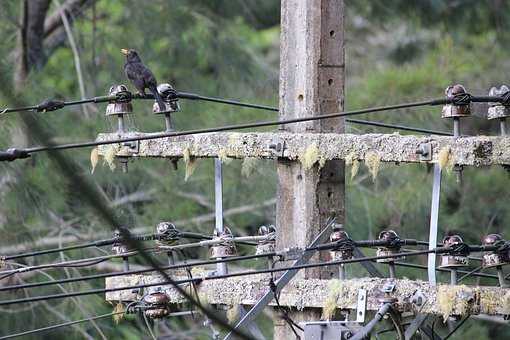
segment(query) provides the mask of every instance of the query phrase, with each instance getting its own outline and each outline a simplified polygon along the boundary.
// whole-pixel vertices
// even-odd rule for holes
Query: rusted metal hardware
[[[400,246],[399,242],[400,238],[396,232],[392,230],[386,230],[380,232],[378,239],[382,241],[387,241],[388,245],[377,248],[376,255],[379,256],[389,256],[394,255],[400,252]],[[403,259],[403,257],[394,257],[396,258],[378,259],[377,262],[386,263],[394,262],[399,259]]]
[[[112,252],[117,255],[121,255],[129,252],[129,249],[127,245],[121,238],[121,232],[117,229],[114,233],[114,238],[118,239],[117,240],[112,246]],[[129,260],[127,255],[126,257],[122,257],[124,266],[124,270],[127,271],[129,270]]]
[[[346,260],[351,259],[355,256],[353,254],[354,248],[350,242],[351,240],[347,232],[340,227],[333,227],[333,231],[330,235],[330,242],[335,242],[339,244],[339,247],[332,250],[330,252],[331,257],[333,261],[340,260]],[[346,245],[341,244],[344,240]]]
[[[176,243],[179,239],[179,232],[173,223],[167,222],[160,222],[156,227],[156,234],[157,238],[156,241],[156,245],[161,246],[170,246]],[[174,252],[170,249],[167,253],[168,260],[168,264],[171,265],[175,264]]]
[[[455,104],[447,104],[443,107],[442,114],[442,118],[453,118],[453,133],[454,137],[461,137],[460,117],[469,117],[471,114],[471,103],[469,102],[466,104],[461,105]],[[468,95],[463,85],[457,84],[456,85],[452,85],[446,88],[445,93],[447,99],[453,99],[460,96],[464,95],[468,96]],[[457,165],[453,168],[456,173],[456,179],[457,183],[461,183],[462,179],[462,167]]]
[[[153,103],[153,112],[156,114],[163,114],[165,117],[165,122],[166,132],[174,131],[173,123],[171,117],[171,113],[180,111],[180,107],[176,93],[175,89],[168,83],[163,83],[158,85],[157,89],[161,96],[165,104],[165,108],[162,112],[157,102]]]
[[[508,249],[504,248],[502,250],[488,251],[483,255],[482,266],[485,268],[497,267],[500,266],[510,264],[510,254]],[[487,246],[491,246],[504,245],[505,241],[500,234],[490,234],[485,236],[482,242],[483,245]]]
[[[165,293],[161,292],[155,292],[145,296],[143,299],[143,303],[148,307],[144,312],[146,316],[153,319],[162,318],[168,315],[169,313],[168,305],[170,301],[169,297]]]
[[[451,104],[447,104],[443,106],[442,113],[442,118],[452,118],[469,117],[471,114],[471,107],[469,103],[463,105]],[[452,99],[456,96],[462,95],[467,93],[464,86],[459,84],[448,86],[445,90],[445,94],[447,99]]]
[[[388,242],[386,246],[380,247],[377,249],[376,254],[378,256],[389,256],[394,255],[400,252],[401,247],[399,242],[400,238],[396,232],[392,230],[382,231],[379,235],[379,240]],[[396,276],[395,262],[399,259],[403,259],[403,257],[393,257],[385,259],[378,259],[377,262],[388,263],[389,273],[389,278],[395,278]]]
[[[156,227],[156,234],[157,238],[156,243],[158,245],[171,245],[176,243],[179,239],[179,232],[173,223],[169,222],[160,222]]]
[[[125,133],[125,126],[124,115],[133,113],[133,107],[131,101],[130,96],[124,96],[125,99],[119,100],[114,100],[109,102],[106,108],[106,116],[117,116],[117,133],[121,134]],[[117,85],[111,86],[109,92],[109,96],[115,96],[119,97],[120,94],[125,93],[129,93],[128,89],[124,84]]]
[[[499,119],[500,123],[500,136],[507,136],[507,126],[506,121],[507,117],[510,117],[510,106],[505,105],[502,103],[490,103],[489,105],[487,118],[490,120]],[[508,94],[510,90],[506,85],[502,85],[502,86],[498,88],[493,86],[489,91],[489,96],[500,96]]]
[[[433,154],[432,149],[432,144],[428,142],[429,143],[421,143],[417,149],[416,152],[419,156],[420,161],[431,161],[432,159]]]
[[[506,242],[501,235],[497,234],[488,234],[483,240],[483,245],[488,246],[500,246],[499,248],[493,251],[488,251],[483,255],[482,264],[482,268],[490,268],[495,267],[497,272],[499,283],[502,288],[507,286],[503,272],[502,266],[510,264],[510,249],[507,247],[505,247]]]
[[[224,231],[218,232],[215,228],[213,240],[221,241],[221,243],[211,246],[210,251],[210,258],[214,259],[221,258],[236,256],[237,252],[235,244],[232,240],[233,235],[229,228],[225,226]]]
[[[258,236],[265,236],[266,238],[258,242],[256,250],[256,255],[271,253],[275,252],[276,236],[276,229],[274,225],[270,225],[268,226],[263,226],[259,227],[258,232]]]
[[[469,265],[469,258],[466,256],[458,255],[454,255],[446,253],[441,255],[441,263],[439,268],[456,268],[465,267]],[[462,238],[458,235],[452,235],[446,236],[443,240],[443,246],[447,248],[452,248],[452,247],[460,245],[464,243]]]

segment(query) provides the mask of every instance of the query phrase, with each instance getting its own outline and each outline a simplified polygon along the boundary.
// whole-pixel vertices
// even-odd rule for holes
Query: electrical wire
[[[17,337],[25,336],[38,333],[45,332],[64,327],[66,327],[81,323],[88,322],[109,317],[116,316],[114,315],[124,314],[124,312],[115,312],[96,316],[82,319],[63,323],[49,326],[32,330],[22,332],[3,336],[0,336],[0,339],[9,339]]]
[[[408,256],[414,256],[432,253],[441,253],[446,251],[446,248],[436,248],[410,252],[405,252],[380,256],[373,256],[353,259],[329,261],[298,265],[284,267],[247,271],[204,277],[197,277],[192,279],[174,280],[174,284],[177,285],[194,282],[199,283],[205,281],[252,275],[261,274],[265,274],[290,270],[297,270],[309,268],[313,268],[350,263],[356,263],[381,259],[387,259]],[[0,301],[0,306],[56,299],[105,293],[123,290],[127,290],[138,289],[162,285],[166,284],[166,281],[112,288],[95,289],[69,293],[40,296],[9,300]],[[164,272],[161,266],[157,272]]]
[[[0,152],[0,161],[11,161],[16,159],[27,158],[30,154],[44,151],[63,150],[86,147],[123,143],[137,141],[158,139],[161,138],[182,136],[218,132],[247,129],[250,128],[265,127],[328,119],[374,112],[378,112],[405,108],[431,105],[431,101],[418,102],[408,103],[386,106],[375,107],[364,109],[327,114],[318,116],[297,118],[281,120],[266,121],[229,125],[211,128],[197,129],[175,132],[154,133],[149,135],[123,138],[99,141],[94,141],[56,145],[37,146],[28,148],[19,149],[11,148],[6,151]]]
[[[33,334],[45,332],[53,330],[60,328],[66,327],[81,323],[93,321],[126,313],[123,310],[122,312],[114,312],[87,318],[68,322],[63,323],[49,326],[27,331],[3,336],[0,336],[0,340],[3,339],[9,339],[17,337],[30,335]],[[180,312],[169,313],[168,317],[172,317],[185,316],[190,315],[190,311],[184,311]]]
[[[95,241],[63,247],[41,250],[24,253],[20,254],[12,255],[0,256],[1,259],[5,261],[22,258],[49,254],[58,252],[62,252],[72,250],[82,249],[92,247],[100,247],[110,245],[112,245],[117,242],[122,242],[121,238],[116,237],[108,239]],[[178,231],[177,237],[181,238],[198,239],[202,240],[205,239],[209,240],[213,237],[197,233],[189,232],[184,232]],[[141,241],[147,241],[156,240],[159,236],[156,234],[149,234],[145,235],[132,235]],[[249,245],[253,245],[253,243],[249,243]]]
[[[117,258],[121,258],[130,257],[138,254],[141,252],[138,250],[136,251],[130,251],[125,253],[100,256],[96,257],[74,260],[72,260],[54,263],[23,267],[23,268],[1,271],[0,270],[0,275],[5,274],[14,274],[27,272],[36,270],[45,269],[50,269],[64,267],[80,267],[93,265],[102,262],[112,259]],[[149,248],[143,250],[154,253],[161,252],[156,248]]]

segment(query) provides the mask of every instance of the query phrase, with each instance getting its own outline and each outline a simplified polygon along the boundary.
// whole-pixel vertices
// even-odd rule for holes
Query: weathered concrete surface
[[[454,164],[471,166],[510,165],[510,137],[488,136],[464,137],[458,138],[443,136],[422,136],[391,134],[368,134],[362,135],[327,133],[244,133],[231,132],[227,133],[214,133],[174,137],[140,141],[139,148],[131,149],[124,145],[116,152],[116,156],[141,157],[160,157],[177,158],[187,154],[192,157],[249,158],[283,158],[303,161],[305,155],[314,155],[319,163],[334,159],[353,159],[364,160],[367,156],[379,158],[384,162],[420,162],[420,158],[416,151],[422,143],[430,143],[432,147],[432,161],[425,161],[436,163],[440,150],[449,150],[449,161]],[[109,140],[121,137],[144,136],[149,134],[132,132],[121,136],[117,134],[100,134],[96,140]],[[111,146],[105,145],[99,147],[99,154],[104,156]],[[279,144],[284,146],[284,150],[279,153],[269,146]]]
[[[411,298],[416,291],[420,291],[427,300],[421,312],[446,316],[451,315],[483,314],[492,315],[510,315],[510,289],[496,287],[474,286],[454,286],[446,285],[430,286],[428,282],[403,279],[393,280],[395,287],[392,293],[386,295],[381,291],[385,283],[392,279],[368,278],[341,281],[317,279],[296,279],[290,282],[283,290],[280,297],[281,305],[295,307],[300,310],[309,307],[321,308],[328,304],[335,303],[337,308],[352,309],[356,308],[358,290],[362,288],[367,290],[367,310],[376,310],[381,306],[380,298],[387,296],[398,298],[396,305],[399,311],[415,311],[419,308],[411,303]],[[253,305],[268,289],[269,276],[260,274],[247,277],[239,277],[217,280],[204,281],[196,287],[201,301],[213,304],[238,305]],[[161,281],[160,277],[156,275],[134,275],[122,277],[106,278],[106,288],[112,288],[137,284],[154,283]],[[143,292],[134,293],[130,290],[106,293],[106,301],[131,301],[140,297]],[[160,288],[167,293],[172,303],[181,303],[185,301],[171,286],[160,286],[147,289],[152,290]]]

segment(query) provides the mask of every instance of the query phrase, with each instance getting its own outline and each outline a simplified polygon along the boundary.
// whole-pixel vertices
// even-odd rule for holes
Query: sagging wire
[[[18,285],[0,287],[0,291],[12,290],[38,287],[56,284],[98,279],[102,278],[147,273],[155,270],[151,268],[145,269],[131,270],[115,273],[107,273],[50,281],[40,282]],[[173,264],[161,268],[165,270],[184,268],[195,266],[200,266],[261,258],[265,257],[268,258],[281,256],[285,256],[283,252],[265,252],[267,253],[231,257],[215,260],[210,260],[198,261],[181,264]],[[351,247],[354,245],[361,247],[371,247],[375,246],[388,245],[388,241],[375,240],[353,241],[349,239],[345,241],[332,242],[313,247],[308,247],[302,250],[304,251],[329,250],[337,250],[347,246]],[[201,242],[172,246],[159,246],[153,250],[159,254],[159,250],[182,250],[186,248],[200,246]],[[136,255],[134,252],[115,255],[110,255],[94,258],[78,260],[73,260],[71,264],[76,261],[88,261],[96,259],[108,259],[122,257]],[[249,236],[248,239],[253,239],[255,237],[259,240],[264,240],[273,237],[273,233],[262,236]],[[408,245],[412,243],[420,244],[423,242],[409,239],[398,240]],[[49,268],[62,263],[42,265],[33,268],[33,270],[42,268],[41,266]],[[11,275],[21,272],[28,271],[29,269],[13,271],[8,272]],[[236,238],[239,242],[247,239],[246,237]],[[69,261],[63,263],[69,265]]]
[[[0,275],[4,274],[4,276],[0,276],[0,280],[3,279],[5,275],[10,275],[43,269],[50,269],[64,267],[85,267],[94,265],[111,259],[129,257],[134,256],[139,254],[141,252],[138,250],[136,251],[132,251],[121,254],[114,254],[88,258],[82,259],[65,261],[47,264],[38,265],[32,266],[27,266],[22,268],[14,269],[10,270],[0,271]],[[160,251],[156,248],[146,248],[143,250],[155,253]],[[6,264],[10,264],[8,261]]]
[[[375,107],[364,109],[327,114],[317,116],[297,118],[282,120],[265,121],[249,123],[229,125],[213,128],[195,129],[177,132],[168,132],[158,133],[142,136],[130,137],[108,140],[56,145],[35,146],[35,147],[19,149],[13,148],[0,152],[0,161],[12,161],[18,159],[28,158],[31,154],[40,152],[58,150],[63,150],[86,147],[123,143],[129,142],[190,135],[237,130],[252,128],[265,127],[290,124],[335,118],[368,113],[385,111],[413,107],[433,105],[433,101],[417,102],[386,106]],[[440,99],[440,103],[451,101],[451,99]]]
[[[48,249],[34,251],[20,254],[0,256],[0,261],[5,261],[22,258],[39,256],[54,253],[87,248],[94,247],[101,247],[111,245],[118,242],[122,242],[122,239],[118,237],[113,238],[95,241],[63,247]],[[211,236],[190,232],[185,232],[177,230],[176,237],[181,238],[192,239],[196,239],[207,240],[212,238]],[[142,235],[134,235],[132,236],[140,241],[148,241],[157,240],[160,236],[154,233],[150,234]]]
[[[414,256],[432,253],[442,253],[448,251],[447,247],[430,249],[410,252],[405,252],[380,256],[369,256],[361,258],[321,262],[284,267],[245,271],[231,273],[213,276],[197,277],[193,279],[175,280],[173,281],[175,285],[180,285],[192,282],[200,283],[205,281],[261,274],[268,274],[274,272],[278,272],[290,270],[296,270],[321,267],[342,264],[353,263],[408,256]],[[82,296],[89,295],[112,292],[122,290],[129,290],[164,285],[166,281],[135,285],[112,288],[96,289],[85,291],[75,292],[67,294],[57,294],[42,296],[38,296],[20,299],[0,301],[0,306],[54,299],[67,298],[73,296]],[[161,272],[166,267],[160,267],[158,271]]]
[[[20,285],[16,285],[0,287],[0,291],[12,290],[38,287],[56,284],[90,280],[111,277],[145,273],[155,271],[151,268],[144,269],[132,270],[114,273],[107,273],[63,279],[52,281],[38,282]],[[182,264],[174,264],[162,267],[163,270],[186,268],[196,266],[200,266],[262,258],[284,257],[286,252],[271,252],[267,253],[231,257],[215,260],[196,261]],[[301,251],[331,250],[346,249],[342,247],[349,247],[349,249],[354,245],[361,247],[374,247],[388,245],[388,241],[380,240],[372,240],[354,241],[350,239],[326,243],[318,246],[305,248]],[[466,245],[461,247],[465,251],[470,249],[473,251],[483,251],[499,249],[500,246],[472,246]],[[400,239],[396,240],[392,240],[391,243],[403,243],[408,245],[412,243],[420,244],[424,241],[417,241],[413,239]],[[427,269],[427,267],[416,264],[400,262],[395,262],[396,265],[420,269]],[[439,247],[435,249],[446,249],[443,251],[458,255],[460,247],[456,247],[444,248]],[[474,276],[493,278],[498,278],[494,275],[479,273],[473,273]],[[125,256],[125,254],[119,255],[110,255],[98,258],[113,258]],[[442,268],[435,268],[439,271],[450,271],[450,270]],[[375,257],[372,261],[386,257]],[[461,273],[469,273],[466,271],[458,271]],[[414,250],[407,253],[414,253]],[[157,253],[158,249],[153,251]],[[42,265],[46,267],[51,265]],[[84,261],[82,260],[73,260],[76,261]]]

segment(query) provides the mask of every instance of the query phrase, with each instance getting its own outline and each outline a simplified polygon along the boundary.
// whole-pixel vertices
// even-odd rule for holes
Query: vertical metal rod
[[[166,132],[170,132],[174,131],[172,122],[171,117],[172,116],[168,113],[167,113],[163,116],[165,116],[165,124]]]
[[[452,285],[456,285],[457,283],[457,270],[453,268],[452,268],[450,272],[450,284]]]
[[[498,279],[499,280],[499,284],[501,288],[505,288],[506,287],[505,278],[502,269],[501,265],[496,267]]]
[[[129,271],[129,261],[128,257],[122,257],[123,261],[123,265],[124,271]]]
[[[459,137],[461,136],[460,119],[459,117],[454,117],[453,120],[453,133],[454,137]],[[462,180],[462,167],[455,167],[454,172],[455,170],[456,176],[456,182],[459,184],[461,184]]]
[[[431,206],[431,214],[429,234],[429,249],[433,249],[437,246],[438,223],[438,218],[440,201],[441,181],[441,169],[437,162],[434,166],[433,184]],[[428,253],[428,277],[430,285],[436,285],[436,253]]]
[[[393,279],[397,277],[396,276],[395,263],[393,261],[389,261],[391,262],[388,262],[389,268],[389,277]]]
[[[223,206],[222,183],[222,164],[220,159],[216,158],[214,159],[215,171],[215,228],[218,233],[222,233],[224,231],[223,218]],[[217,272],[220,276],[228,273],[228,271],[226,263],[217,263]]]
[[[117,133],[122,134],[126,131],[125,130],[124,118],[123,114],[119,114],[118,116],[117,114],[118,128]]]
[[[506,118],[501,118],[500,121],[500,132],[501,136],[506,136],[507,134],[507,129]]]
[[[340,264],[339,273],[339,280],[345,280],[346,276],[346,272],[344,264]]]
[[[175,264],[174,253],[175,252],[170,251],[168,252],[167,253],[168,261],[168,265],[170,265],[170,266]]]
[[[453,120],[453,131],[454,137],[460,137],[461,133],[460,126],[460,118],[458,117],[454,117]]]

